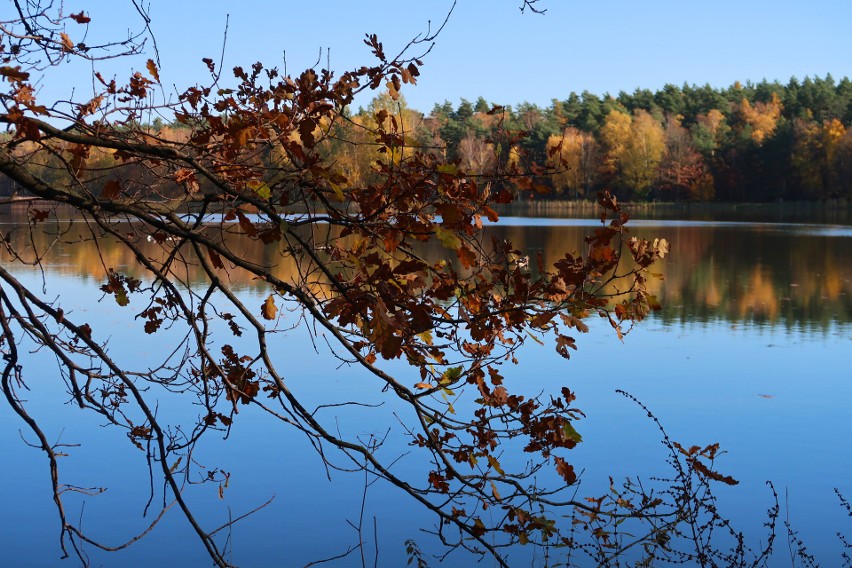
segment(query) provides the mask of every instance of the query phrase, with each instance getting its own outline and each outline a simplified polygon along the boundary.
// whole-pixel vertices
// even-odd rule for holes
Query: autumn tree
[[[676,201],[682,197],[694,199],[707,199],[708,188],[712,188],[712,180],[707,178],[704,163],[702,157],[696,150],[692,142],[692,138],[688,130],[681,125],[679,117],[675,116],[669,116],[666,121],[665,134],[665,152],[660,166],[659,183],[662,189],[672,195]]]
[[[726,136],[730,129],[726,122],[725,116],[720,110],[713,108],[705,114],[701,114],[696,117],[696,121],[691,130],[694,143],[697,149],[705,155],[710,157],[714,157],[718,149],[724,142]]]
[[[794,145],[792,159],[792,165],[804,195],[810,198],[836,197],[840,195],[837,167],[840,144],[846,134],[846,128],[838,119],[832,119],[820,125],[812,121],[798,120],[794,125]]]
[[[741,122],[742,135],[749,138],[757,145],[763,144],[774,132],[781,114],[782,106],[779,98],[774,92],[769,101],[765,102],[750,103],[748,99],[743,98],[736,110],[736,114]]]
[[[589,133],[582,132],[575,128],[569,126],[561,136],[554,135],[549,138],[547,145],[549,158],[548,162],[553,169],[552,178],[556,193],[566,192],[574,198],[589,195],[591,189],[595,183],[595,176],[597,168],[597,143],[594,137]]]
[[[632,120],[629,114],[615,110],[608,114],[600,131],[600,139],[603,149],[603,155],[601,163],[601,172],[610,179],[615,180],[620,172],[622,162],[627,150],[631,133]]]
[[[577,251],[567,251],[549,266],[502,240],[488,238],[482,224],[500,221],[494,207],[541,188],[536,171],[523,168],[513,149],[498,153],[484,173],[473,174],[439,152],[412,146],[410,115],[402,107],[400,92],[416,81],[433,36],[425,33],[391,56],[375,35],[364,38],[373,63],[339,74],[313,67],[291,75],[258,63],[226,70],[204,58],[210,81],[184,89],[174,102],[151,103],[160,88],[159,67],[153,57],[121,79],[107,79],[97,71],[101,60],[140,53],[149,28],[146,16],[139,35],[95,47],[81,43],[98,16],[83,12],[68,14],[49,2],[13,3],[16,9],[0,27],[1,122],[10,128],[0,147],[0,172],[20,189],[29,208],[25,231],[3,231],[4,262],[0,269],[0,348],[3,354],[2,389],[7,403],[45,456],[60,524],[60,547],[85,563],[85,548],[121,549],[86,532],[66,497],[81,488],[63,483],[59,449],[33,414],[25,391],[34,374],[52,377],[81,411],[93,413],[143,456],[151,482],[148,514],[157,521],[174,508],[184,517],[215,564],[228,567],[226,527],[210,527],[185,498],[189,479],[225,487],[223,470],[196,462],[194,452],[212,437],[233,431],[255,412],[297,431],[328,468],[359,471],[393,486],[435,518],[436,536],[444,546],[490,557],[506,567],[505,549],[516,544],[585,552],[599,564],[634,546],[649,558],[674,554],[669,541],[683,523],[699,535],[705,526],[694,504],[717,520],[708,491],[710,481],[734,482],[710,469],[718,447],[682,447],[666,439],[679,483],[662,499],[631,482],[597,499],[575,498],[577,474],[569,452],[582,441],[575,395],[566,384],[547,392],[532,392],[503,374],[526,341],[548,342],[566,360],[591,317],[604,318],[619,337],[660,304],[647,288],[648,269],[668,252],[668,243],[631,237],[616,198],[600,194],[601,223]],[[42,265],[44,240],[82,230],[93,243],[115,246],[134,266],[119,270],[103,252],[92,260],[104,299],[115,302],[127,324],[148,335],[168,334],[171,351],[125,361],[115,354],[111,333],[74,309],[74,298],[52,296],[20,275],[21,267]],[[361,369],[373,382],[361,391],[394,403],[386,425],[406,440],[422,468],[405,468],[381,449],[382,437],[342,430],[330,408],[382,409],[357,397],[319,408],[309,404],[280,354],[281,331],[306,324],[325,355]],[[34,78],[50,81],[55,67],[78,57],[91,62],[96,93],[89,99],[66,102],[37,100]],[[606,146],[651,168],[661,156],[661,126],[639,112],[622,146],[614,132]],[[365,148],[371,157],[369,179],[330,150],[341,143]],[[353,119],[349,109],[356,94],[388,90],[363,120]],[[28,349],[34,347],[55,357],[53,372],[33,370]],[[152,106],[181,133],[143,126]],[[180,418],[160,412],[161,397],[185,402]],[[622,158],[627,179],[645,183],[646,171]],[[507,133],[504,148],[513,148],[519,133]],[[254,294],[241,294],[238,282],[251,282]],[[629,538],[610,531],[630,523]],[[704,548],[672,558],[695,558]]]
[[[616,110],[609,113],[601,130],[601,137],[605,150],[602,166],[605,173],[609,175],[617,186],[634,193],[639,197],[646,197],[650,192],[654,181],[657,177],[659,168],[665,149],[664,131],[659,122],[645,110],[637,110],[632,118],[629,114]]]
[[[634,116],[630,136],[622,159],[621,168],[624,181],[640,196],[645,196],[650,192],[653,183],[658,174],[658,170],[665,150],[665,135],[661,125],[649,112],[639,111]]]
[[[498,157],[496,151],[495,145],[483,137],[477,136],[472,130],[468,130],[464,138],[460,141],[458,150],[460,165],[464,170],[477,174],[487,174],[493,172],[497,162]]]

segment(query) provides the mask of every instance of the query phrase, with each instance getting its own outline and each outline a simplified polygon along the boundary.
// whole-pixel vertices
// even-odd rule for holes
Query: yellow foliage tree
[[[555,170],[551,177],[554,186],[558,192],[566,191],[573,194],[574,198],[587,195],[595,180],[595,169],[597,153],[597,143],[593,135],[579,130],[569,126],[561,136],[555,135],[550,136],[547,143],[548,163]]]
[[[620,170],[620,165],[627,147],[631,131],[632,120],[629,114],[613,109],[606,117],[600,132],[600,140],[604,149],[604,156],[601,165],[602,172],[610,176],[615,176]]]
[[[641,196],[646,196],[658,174],[659,169],[666,147],[664,130],[661,124],[645,110],[638,110],[634,115],[629,139],[622,160],[622,176],[625,182],[636,192]]]
[[[773,135],[780,117],[783,106],[777,94],[772,93],[771,101],[765,103],[761,102],[751,105],[747,99],[743,98],[739,110],[741,116],[746,125],[750,127],[750,137],[757,145],[762,145],[765,140]]]

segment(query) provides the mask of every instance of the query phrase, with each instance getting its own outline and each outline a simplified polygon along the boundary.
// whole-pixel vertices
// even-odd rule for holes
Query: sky
[[[482,97],[494,104],[515,104],[526,100],[546,107],[554,99],[565,100],[571,91],[602,94],[685,83],[728,87],[735,81],[787,80],[831,74],[837,79],[852,75],[852,0],[764,0],[699,2],[662,0],[587,2],[568,0],[542,0],[536,5],[547,10],[544,16],[518,10],[522,0],[459,0],[424,63],[417,86],[402,90],[410,107],[427,112],[437,103]],[[296,74],[315,64],[338,71],[372,64],[372,56],[362,41],[365,33],[377,33],[388,54],[401,50],[411,38],[435,31],[453,5],[452,0],[407,1],[369,0],[246,0],[234,1],[146,0],[157,42],[166,96],[205,78],[202,56],[220,61],[227,18],[224,67],[249,66],[256,61]],[[86,43],[142,26],[129,0],[67,0],[67,13],[84,8],[92,18]],[[69,96],[73,87],[78,98],[92,89],[87,69],[68,64],[40,83],[42,97]],[[143,69],[145,60],[154,55],[150,42],[143,56],[133,61],[117,60],[105,64],[106,73],[126,77],[129,68]],[[69,24],[70,36],[76,41],[84,26]],[[368,96],[355,102],[367,106]]]

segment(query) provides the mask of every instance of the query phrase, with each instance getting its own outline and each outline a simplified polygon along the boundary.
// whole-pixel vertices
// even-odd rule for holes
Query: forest
[[[852,133],[847,131],[852,119],[852,81],[845,77],[837,83],[830,75],[823,78],[790,79],[786,86],[778,82],[736,83],[724,90],[708,86],[668,85],[656,92],[645,89],[600,96],[585,91],[580,94],[573,92],[564,100],[554,99],[546,109],[525,102],[507,111],[507,121],[514,129],[527,133],[514,150],[530,161],[548,164],[554,170],[545,178],[555,199],[591,198],[604,186],[631,200],[755,202],[848,198],[852,177]],[[436,106],[422,122],[420,142],[445,146],[449,155],[472,169],[488,169],[490,119],[486,113],[488,105],[481,97],[475,104],[464,100],[454,109],[450,103]]]
[[[554,98],[547,108],[525,102],[513,106],[498,106],[482,98],[437,104],[428,114],[408,107],[403,96],[392,88],[376,96],[366,108],[346,109],[346,115],[328,126],[322,150],[353,186],[374,182],[378,145],[373,139],[377,112],[384,110],[399,123],[403,139],[397,160],[416,149],[436,153],[469,172],[492,173],[497,163],[510,161],[535,175],[535,199],[592,200],[602,188],[612,190],[625,200],[678,202],[685,201],[751,202],[810,201],[848,198],[852,185],[852,81],[845,77],[838,82],[829,75],[786,82],[735,83],[727,88],[670,84],[655,92],[645,89],[600,96],[587,91],[570,93],[566,99]],[[191,125],[155,118],[145,125],[153,138],[173,142],[188,141]],[[61,165],[63,149],[43,157],[42,175],[57,182],[68,173]],[[91,156],[77,157],[86,161],[86,170],[108,169],[115,156],[95,151]],[[15,195],[17,189],[8,177],[0,180],[0,195]],[[141,182],[147,172],[139,172]]]
[[[620,366],[614,355],[637,324],[667,306],[651,323],[697,322],[724,339],[746,346],[738,327],[753,323],[762,350],[764,323],[785,323],[785,337],[805,326],[844,336],[850,310],[844,241],[797,238],[793,245],[700,227],[634,223],[621,202],[848,202],[852,141],[852,82],[827,77],[716,88],[683,85],[612,95],[572,94],[543,108],[527,102],[508,107],[483,98],[438,104],[427,114],[409,107],[401,93],[416,82],[439,29],[417,35],[399,52],[389,54],[376,34],[365,35],[369,63],[339,74],[315,65],[297,74],[256,63],[243,69],[203,58],[210,77],[170,96],[157,53],[119,80],[97,70],[109,60],[147,55],[151,18],[136,1],[138,33],[95,45],[89,23],[116,34],[116,26],[49,0],[10,1],[18,13],[0,27],[0,187],[3,221],[0,231],[0,383],[4,428],[46,470],[40,486],[21,491],[13,482],[33,477],[16,455],[7,525],[35,534],[41,528],[26,515],[46,501],[55,520],[53,553],[83,566],[100,565],[106,553],[168,554],[167,565],[191,565],[199,557],[222,568],[303,548],[310,565],[342,560],[376,566],[394,551],[419,568],[432,559],[466,565],[483,558],[491,565],[637,566],[641,565],[766,566],[775,549],[799,556],[791,565],[817,566],[781,507],[789,504],[769,482],[756,539],[747,538],[718,505],[743,481],[738,497],[755,491],[717,459],[739,438],[759,439],[738,427],[747,420],[719,418],[733,404],[711,398],[780,353],[809,367],[788,379],[812,391],[816,375],[843,376],[829,368],[823,333],[818,358],[791,355],[793,340],[773,352],[725,350],[707,333],[687,351],[683,325],[667,335],[681,342],[666,351],[643,350]],[[713,412],[708,439],[680,444],[653,413],[638,378],[689,394],[688,425],[705,409]],[[584,201],[599,217],[544,232],[513,223],[500,207],[528,199]],[[580,397],[583,380],[605,378],[650,428],[652,445],[630,442],[629,415]],[[74,59],[91,67],[92,98],[52,99],[38,85],[63,78],[59,68]],[[790,427],[789,415],[823,418],[826,409],[791,389],[772,438]],[[595,416],[617,427],[618,445],[608,448],[595,438]],[[611,338],[582,368],[588,332]],[[750,457],[785,454],[804,464],[812,457],[789,447],[745,453]],[[798,425],[794,436],[809,445],[841,432],[835,422],[807,439]],[[761,403],[783,393],[778,379],[769,391],[756,386],[744,397]],[[712,366],[691,362],[672,374],[675,354],[713,358]],[[6,537],[17,560],[41,552]],[[828,462],[806,485],[841,477]],[[514,0],[515,7],[543,13],[536,0]],[[834,490],[844,514],[852,509],[839,487]],[[726,375],[715,366],[723,358],[738,368]],[[838,381],[826,399],[846,401]],[[850,542],[837,532],[847,566]],[[735,437],[724,440],[726,420],[736,427]],[[825,516],[818,524],[834,534],[834,521]],[[571,359],[572,375],[553,363]],[[109,508],[113,496],[132,512]],[[413,533],[388,536],[396,524]],[[346,534],[328,531],[337,518]],[[606,467],[597,483],[587,472]]]

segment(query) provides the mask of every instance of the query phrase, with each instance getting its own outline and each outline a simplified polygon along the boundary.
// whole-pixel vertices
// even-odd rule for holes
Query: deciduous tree
[[[705,179],[705,169],[702,157],[694,148],[689,131],[682,126],[678,117],[669,116],[666,122],[665,135],[665,153],[660,166],[660,172],[659,183],[662,189],[667,191],[677,200],[682,197],[695,198],[706,197],[706,193],[700,188],[712,187],[712,182]]]
[[[0,173],[13,181],[30,202],[28,232],[3,234],[4,262],[0,269],[0,339],[3,394],[46,456],[61,529],[60,547],[85,561],[84,547],[115,548],[86,533],[65,498],[77,488],[63,484],[57,449],[31,414],[24,390],[34,375],[24,346],[34,346],[56,357],[52,376],[79,408],[115,428],[148,463],[157,519],[173,506],[182,513],[217,566],[228,566],[221,527],[207,526],[184,497],[188,478],[224,483],[220,469],[198,465],[192,453],[211,436],[239,428],[254,410],[300,431],[327,466],[363,471],[392,485],[435,517],[438,537],[446,546],[489,555],[505,567],[504,548],[516,544],[584,550],[601,562],[640,541],[647,555],[667,554],[669,534],[683,521],[697,528],[692,489],[664,501],[631,484],[598,499],[574,500],[577,476],[569,451],[582,441],[574,395],[566,384],[546,393],[529,392],[504,376],[502,368],[528,340],[547,341],[567,360],[589,317],[603,317],[619,335],[660,305],[645,286],[649,267],[668,252],[667,242],[629,237],[617,200],[606,192],[598,198],[603,220],[579,251],[568,251],[548,267],[509,244],[486,238],[482,221],[498,222],[495,206],[542,187],[508,153],[483,175],[473,175],[433,150],[411,147],[410,128],[398,105],[376,105],[368,121],[353,121],[347,110],[357,93],[387,88],[392,101],[420,75],[422,57],[433,38],[423,35],[392,56],[375,35],[364,38],[373,63],[341,74],[311,68],[290,76],[258,63],[226,71],[207,58],[210,82],[183,89],[175,102],[154,105],[180,132],[141,126],[159,86],[159,67],[153,59],[120,80],[93,74],[94,97],[65,103],[38,100],[32,77],[76,57],[93,61],[139,51],[149,22],[142,22],[143,35],[95,48],[81,43],[97,15],[63,13],[61,4],[15,1],[0,29],[1,120],[10,130],[0,145]],[[71,210],[95,243],[110,242],[136,263],[133,271],[117,269],[102,255],[100,291],[124,311],[126,322],[147,334],[168,333],[177,340],[171,353],[125,365],[113,354],[107,330],[72,310],[74,298],[49,296],[20,277],[16,267],[43,263],[37,244],[46,235],[76,230],[66,211]],[[331,347],[324,354],[362,369],[393,404],[395,419],[424,468],[414,471],[396,466],[396,456],[380,452],[380,438],[341,431],[331,413],[306,404],[278,353],[279,331],[303,321]],[[658,124],[640,112],[625,140],[614,121],[607,147],[643,162],[627,169],[629,179],[644,183],[662,151]],[[710,480],[732,481],[708,469],[717,449],[669,445],[680,480],[703,490]],[[372,154],[370,179],[338,161],[328,148],[349,141]],[[184,399],[192,418],[178,423],[158,411],[159,396]],[[606,529],[626,520],[641,523],[628,542]],[[240,293],[234,282],[253,282],[262,299]],[[440,247],[443,259],[425,255],[426,246]],[[351,399],[339,405],[360,409],[361,400]],[[409,372],[391,372],[397,359]],[[578,542],[578,526],[586,531],[587,542]],[[526,459],[507,459],[516,450]]]
[[[555,169],[552,177],[554,186],[557,192],[567,191],[574,199],[587,195],[595,182],[595,175],[597,168],[597,144],[594,137],[589,133],[582,132],[575,128],[569,126],[561,136],[551,136],[547,145],[550,165]]]

